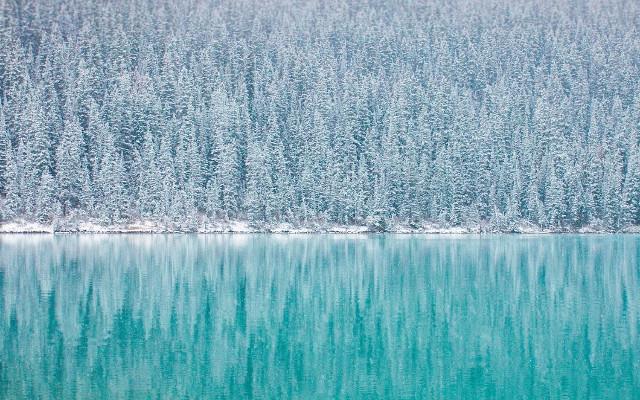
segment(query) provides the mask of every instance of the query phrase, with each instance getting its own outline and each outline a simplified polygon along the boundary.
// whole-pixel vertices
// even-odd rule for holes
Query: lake
[[[0,399],[272,398],[437,398],[496,399],[561,398],[640,399],[640,235],[447,236],[409,235],[236,235],[0,235]]]

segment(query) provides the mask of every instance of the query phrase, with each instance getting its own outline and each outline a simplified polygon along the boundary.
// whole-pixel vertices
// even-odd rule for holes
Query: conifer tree
[[[602,7],[503,7],[506,1],[498,0],[495,7],[467,7],[464,12],[441,1],[422,8],[413,0],[401,8],[389,1],[362,0],[356,8],[319,6],[321,1],[288,4],[285,18],[275,3],[202,1],[151,8],[143,1],[115,2],[56,0],[56,7],[10,2],[0,12],[0,196],[3,223],[9,220],[73,225],[87,219],[123,224],[146,218],[181,229],[198,229],[200,224],[243,219],[259,227],[282,222],[313,224],[372,223],[377,229],[435,224],[493,230],[518,230],[521,224],[559,230],[573,230],[587,226],[618,231],[640,224],[638,148],[640,144],[640,108],[636,44],[640,33],[634,24],[640,9],[633,1],[613,0],[607,9],[625,9],[625,13],[604,12]]]

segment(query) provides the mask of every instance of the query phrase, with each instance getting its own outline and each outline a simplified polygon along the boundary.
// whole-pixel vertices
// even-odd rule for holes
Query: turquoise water
[[[276,235],[66,235],[0,235],[0,399],[234,398],[429,398],[504,399],[557,398],[640,399],[640,236],[488,236],[484,237]]]

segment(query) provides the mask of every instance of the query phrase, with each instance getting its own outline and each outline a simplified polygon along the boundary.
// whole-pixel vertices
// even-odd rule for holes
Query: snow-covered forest
[[[89,220],[104,225],[143,221],[189,229],[216,221],[246,221],[255,226],[284,223],[300,226],[323,224],[374,225],[377,229],[430,224],[447,227],[483,226],[505,231],[524,225],[553,230],[599,229],[617,231],[640,223],[640,3],[636,1],[476,0],[395,1],[377,0],[222,0],[0,0],[0,220],[60,224]]]

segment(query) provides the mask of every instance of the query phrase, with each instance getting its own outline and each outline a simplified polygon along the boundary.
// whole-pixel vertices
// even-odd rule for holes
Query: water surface
[[[438,237],[415,235],[299,235],[0,235],[0,398],[56,399],[219,398],[504,398],[562,398],[625,399],[640,398],[640,237],[631,235]]]

